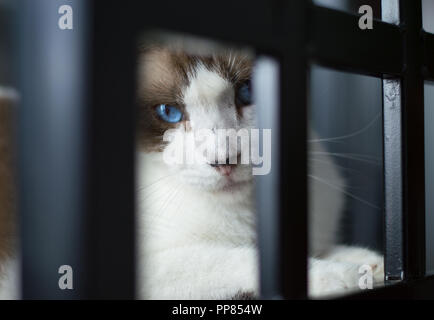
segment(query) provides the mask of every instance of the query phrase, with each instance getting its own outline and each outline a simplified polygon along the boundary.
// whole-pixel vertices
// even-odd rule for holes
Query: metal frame
[[[273,124],[279,135],[280,151],[275,171],[266,182],[277,191],[278,206],[266,208],[268,193],[259,195],[259,220],[267,216],[272,225],[260,223],[260,243],[263,272],[262,293],[264,298],[307,298],[307,217],[306,145],[307,75],[308,63],[313,62],[336,69],[384,77],[385,137],[392,133],[395,139],[385,139],[385,166],[386,266],[387,279],[418,279],[424,276],[425,261],[424,154],[423,81],[434,77],[434,35],[422,32],[420,0],[400,0],[401,24],[395,25],[375,20],[373,30],[358,29],[358,16],[316,6],[307,1],[221,0],[218,5],[210,7],[210,3],[197,0],[172,1],[162,0],[156,2],[130,1],[121,4],[109,2],[97,7],[96,2],[84,1],[90,16],[85,61],[89,67],[85,73],[76,75],[78,80],[92,79],[88,90],[83,96],[87,110],[84,115],[88,128],[87,148],[83,149],[85,168],[70,163],[65,165],[86,177],[87,197],[78,201],[87,208],[88,218],[83,218],[87,237],[83,247],[87,249],[83,269],[89,276],[88,286],[78,293],[78,297],[132,297],[134,288],[133,173],[135,46],[139,32],[156,29],[183,32],[256,48],[258,55],[272,55],[280,63],[279,112],[283,122]],[[23,238],[24,262],[28,261],[31,240],[38,253],[47,254],[42,242],[28,236],[28,222],[43,223],[42,215],[36,216],[32,207],[39,202],[36,197],[22,197],[21,204],[25,234]],[[24,268],[24,297],[40,297],[42,283],[28,280],[36,274]],[[22,141],[21,168],[29,168],[26,150],[35,140],[28,134],[27,122],[21,129]],[[24,192],[39,179],[26,170],[20,179]],[[24,88],[34,85],[34,93],[45,86],[32,76]],[[72,254],[77,252],[73,244],[61,242],[61,249]],[[401,93],[393,102],[387,102],[393,87]],[[275,95],[277,89],[271,85],[262,92],[265,96]],[[383,289],[363,293],[363,297],[381,296]],[[62,151],[48,146],[47,157]],[[397,286],[384,289],[401,296]],[[46,125],[45,120],[31,124],[33,128]],[[30,109],[31,102],[23,100],[23,109]],[[55,79],[48,79],[47,88],[55,85]],[[402,126],[393,127],[393,123],[400,118]],[[57,190],[56,195],[65,196],[65,190]],[[28,284],[36,286],[38,290],[29,291]],[[45,208],[53,216],[56,208]],[[391,111],[391,107],[400,105],[400,110]],[[62,124],[72,120],[62,116]],[[21,63],[32,56],[24,54]],[[56,184],[41,190],[49,192]],[[41,167],[48,160],[41,156]],[[57,239],[48,234],[43,239]]]

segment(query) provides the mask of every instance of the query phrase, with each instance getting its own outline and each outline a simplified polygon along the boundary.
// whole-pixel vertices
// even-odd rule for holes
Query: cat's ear
[[[138,62],[139,89],[142,93],[145,92],[149,96],[155,97],[159,92],[166,89],[166,87],[175,82],[175,71],[172,65],[172,55],[167,49],[154,45],[146,45],[141,48],[139,53]],[[158,101],[159,104],[167,101]]]
[[[162,47],[154,43],[146,42],[141,42],[138,46],[138,50],[139,54],[146,54],[155,51],[164,49]]]

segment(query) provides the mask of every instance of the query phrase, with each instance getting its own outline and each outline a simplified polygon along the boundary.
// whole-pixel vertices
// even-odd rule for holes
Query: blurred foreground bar
[[[134,178],[133,165],[134,156],[133,89],[133,57],[117,52],[121,50],[106,45],[113,27],[102,25],[106,13],[103,6],[93,11],[94,1],[22,0],[15,2],[18,53],[19,87],[22,99],[19,107],[18,126],[18,158],[22,275],[22,298],[27,299],[39,299],[134,298]],[[73,10],[73,30],[63,30],[59,28],[59,8],[67,3]],[[63,265],[70,265],[73,271],[73,289],[60,290],[59,285],[59,268]],[[115,51],[119,59],[128,59],[122,66],[126,71],[120,71],[121,65],[106,60],[100,56],[105,49]],[[109,81],[117,82],[122,84],[115,90]],[[130,78],[123,79],[125,72]]]

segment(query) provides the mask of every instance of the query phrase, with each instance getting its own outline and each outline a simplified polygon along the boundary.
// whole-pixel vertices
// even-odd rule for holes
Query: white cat
[[[139,139],[141,150],[138,155],[138,182],[139,264],[138,273],[140,298],[161,299],[218,299],[258,297],[258,254],[256,244],[255,209],[253,196],[254,182],[250,165],[216,165],[212,163],[168,165],[163,158],[163,152],[169,148],[176,148],[180,139],[165,143],[162,138],[166,130],[172,129],[183,135],[204,128],[211,130],[251,128],[255,127],[255,109],[250,97],[250,78],[253,66],[251,59],[242,54],[230,52],[207,55],[196,55],[181,48],[158,46],[143,50],[140,62],[139,83],[140,111],[144,120],[139,127]],[[365,263],[373,267],[375,281],[381,282],[383,277],[383,258],[375,252],[364,249],[336,245],[336,236],[343,203],[342,194],[314,179],[310,181],[310,250],[312,257],[309,262],[309,294],[314,297],[344,289],[357,288],[360,276],[359,267]],[[308,175],[315,178],[321,169],[321,176],[337,183],[343,182],[330,159],[326,158],[328,164],[320,168],[312,166]],[[237,157],[238,149],[225,149],[231,158]],[[321,146],[316,144],[315,151],[321,151]],[[198,148],[192,153],[200,153],[202,149]]]
[[[139,298],[152,299],[221,299],[258,297],[258,254],[256,244],[255,209],[253,195],[254,183],[250,165],[167,165],[163,159],[163,152],[167,147],[162,138],[167,129],[194,131],[201,128],[213,129],[226,128],[253,128],[255,124],[255,108],[250,99],[250,79],[253,67],[251,59],[238,53],[216,54],[212,56],[190,54],[183,50],[156,47],[144,51],[141,56],[139,96],[141,104],[138,137],[140,151],[137,156],[138,172],[138,276]],[[383,258],[370,250],[352,247],[336,246],[336,237],[343,201],[340,193],[313,179],[310,183],[310,228],[309,295],[315,296],[358,287],[359,265],[366,264],[373,266],[375,282],[381,282],[383,275]],[[5,132],[0,132],[0,263],[0,299],[19,299],[18,280],[18,266],[8,243],[12,231],[10,227],[12,211],[4,196],[11,187],[8,157],[10,150]],[[338,183],[342,181],[331,160],[327,159],[327,164],[321,167],[311,166],[310,177],[321,176]],[[10,96],[0,89],[0,123],[6,123]],[[315,144],[316,151],[320,151],[322,146]]]

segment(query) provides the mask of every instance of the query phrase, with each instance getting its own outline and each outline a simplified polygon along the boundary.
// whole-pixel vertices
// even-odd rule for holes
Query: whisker
[[[182,189],[182,185],[180,182],[178,185],[174,187],[173,191],[167,198],[165,202],[164,201],[161,207],[160,212],[164,212],[169,205],[173,202]]]
[[[330,183],[320,178],[313,175],[308,174],[308,178],[309,177],[320,182],[325,184],[332,188],[345,194],[350,197],[363,203],[375,209],[380,210],[381,210],[381,208],[347,191],[340,187]]]
[[[167,198],[159,204],[159,210],[157,210],[157,214],[152,216],[150,220],[148,221],[152,227],[153,223],[154,225],[154,221],[158,219],[163,213],[170,204],[179,194],[179,193],[182,189],[182,185],[183,184],[179,183],[178,184],[171,188],[170,192],[165,191],[161,196],[153,200],[153,201],[160,202],[163,197]],[[170,225],[170,221],[166,221],[163,223],[161,222],[158,224],[160,228],[169,226]]]
[[[173,176],[177,174],[175,173],[171,174],[170,174],[162,177],[156,180],[150,184],[148,185],[142,186],[137,188],[138,191],[142,191],[154,185],[162,180]]]
[[[319,141],[322,139],[308,139],[307,142],[310,143],[319,143],[326,142],[338,144],[344,145],[348,143],[344,141],[333,141],[335,140],[329,141]]]
[[[353,172],[360,174],[364,174],[360,171],[355,169],[349,168],[339,165],[336,164],[331,161],[321,160],[323,159],[310,158],[309,161],[314,161],[319,162],[330,165],[334,167],[339,168],[346,171]]]
[[[307,140],[310,142],[331,142],[337,140],[345,139],[353,137],[363,133],[364,132],[370,128],[381,116],[381,112],[379,112],[366,126],[352,133],[340,136],[325,138],[315,139]]]
[[[333,156],[348,159],[364,162],[369,163],[376,165],[381,165],[381,162],[379,158],[366,155],[350,153],[336,153],[317,151],[313,151],[309,153],[315,155]]]

